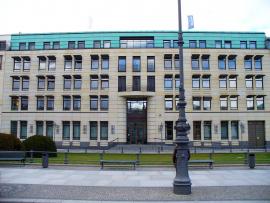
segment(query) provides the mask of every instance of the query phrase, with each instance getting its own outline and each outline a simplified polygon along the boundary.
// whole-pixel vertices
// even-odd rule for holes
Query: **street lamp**
[[[188,131],[191,129],[187,121],[185,113],[185,108],[186,104],[185,99],[184,80],[183,61],[183,43],[184,45],[183,38],[182,28],[181,7],[181,0],[178,0],[178,15],[179,29],[178,38],[179,48],[180,76],[179,99],[178,107],[179,111],[179,117],[176,123],[175,130],[176,128],[176,138],[175,142],[176,146],[176,176],[173,183],[173,189],[175,194],[179,194],[186,195],[191,194],[191,182],[188,171],[189,144]]]

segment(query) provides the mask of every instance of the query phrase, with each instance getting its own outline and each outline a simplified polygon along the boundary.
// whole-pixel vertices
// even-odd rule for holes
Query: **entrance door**
[[[265,122],[263,121],[249,121],[248,124],[248,135],[249,147],[264,147],[265,145]]]
[[[130,144],[146,144],[147,142],[147,102],[145,99],[141,100],[129,99],[131,100],[127,100],[127,143]]]
[[[145,144],[146,142],[145,132],[145,128],[143,123],[139,123],[133,122],[135,123],[129,123],[128,130],[127,142],[130,144]]]

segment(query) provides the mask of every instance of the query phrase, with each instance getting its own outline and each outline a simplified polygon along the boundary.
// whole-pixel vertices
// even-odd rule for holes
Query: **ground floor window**
[[[36,135],[43,135],[43,121],[36,121]]]
[[[90,121],[90,140],[97,140],[98,130],[98,125],[96,121]]]
[[[212,138],[211,121],[204,121],[204,140],[211,140]]]
[[[62,129],[63,133],[63,140],[70,140],[70,122],[68,121],[63,121],[63,131]]]
[[[80,121],[73,121],[73,140],[80,140]]]
[[[201,121],[193,121],[193,139],[196,140],[201,140]]]
[[[27,121],[20,121],[20,139],[26,139],[27,137]]]
[[[54,123],[53,121],[46,121],[46,136],[49,137],[53,139],[54,129],[54,125],[53,127]]]
[[[228,140],[228,121],[221,121],[221,140]]]
[[[108,140],[108,122],[106,121],[101,121],[100,124],[100,139],[103,140]]]
[[[237,121],[231,121],[231,139],[234,140],[238,140],[239,138],[239,128],[238,125],[239,127],[239,122]]]
[[[17,137],[17,128],[18,122],[16,121],[11,121],[11,125],[10,130],[11,134]]]
[[[165,139],[168,140],[173,140],[173,121],[165,121]]]

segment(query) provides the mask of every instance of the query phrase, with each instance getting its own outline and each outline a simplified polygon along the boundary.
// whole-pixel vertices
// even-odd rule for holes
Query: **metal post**
[[[189,143],[189,139],[187,135],[190,128],[186,118],[185,111],[186,102],[185,101],[184,79],[183,56],[183,43],[184,45],[183,38],[182,28],[181,9],[181,0],[178,0],[178,10],[179,32],[178,36],[179,50],[180,74],[179,101],[178,105],[179,111],[179,117],[176,123],[175,130],[176,128],[176,139],[175,141],[177,153],[176,154],[176,165],[177,163],[176,172],[176,176],[174,179],[173,185],[174,193],[177,194],[186,195],[191,194],[191,182],[188,171],[188,161]]]

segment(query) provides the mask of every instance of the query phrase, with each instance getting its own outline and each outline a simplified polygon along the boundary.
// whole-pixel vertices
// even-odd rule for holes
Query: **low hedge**
[[[24,150],[23,144],[22,143],[16,136],[9,134],[0,133],[0,150],[5,151],[19,151]]]
[[[24,145],[26,151],[32,151],[30,150],[37,151],[41,151],[56,152],[56,146],[54,142],[51,138],[45,136],[36,135],[29,137],[23,141],[23,145]],[[34,157],[41,157],[42,154],[40,153],[34,153]],[[55,153],[50,153],[49,156],[51,157],[55,157],[58,155]]]

